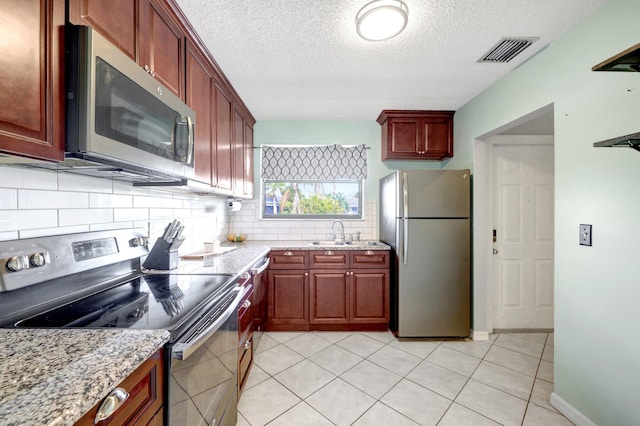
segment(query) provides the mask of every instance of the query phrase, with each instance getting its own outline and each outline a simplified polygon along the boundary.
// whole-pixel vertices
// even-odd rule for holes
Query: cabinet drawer
[[[310,268],[347,268],[349,260],[349,251],[327,250],[320,251],[310,251]]]
[[[153,355],[117,386],[129,393],[128,399],[107,419],[95,424],[100,425],[112,424],[125,425],[144,425],[151,421],[163,404],[163,382],[162,349]],[[77,425],[94,425],[95,417],[103,401],[100,401],[75,424]]]
[[[308,252],[304,251],[284,250],[286,251],[272,251],[270,254],[270,262],[269,269],[308,269]]]
[[[389,251],[373,250],[367,250],[365,251],[351,251],[351,268],[389,268]]]

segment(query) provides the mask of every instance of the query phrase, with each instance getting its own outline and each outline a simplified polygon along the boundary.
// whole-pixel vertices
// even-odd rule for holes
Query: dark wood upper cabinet
[[[227,91],[225,86],[216,82],[214,86],[215,112],[215,128],[214,143],[215,149],[213,155],[212,164],[215,174],[212,182],[219,193],[224,194],[231,195],[233,187],[232,178],[232,161],[233,141],[232,137],[233,133],[233,118],[232,97]]]
[[[161,83],[184,101],[185,97],[184,89],[185,85],[184,71],[186,30],[180,24],[178,19],[162,0],[139,0],[139,48],[138,63]]]
[[[127,0],[69,0],[69,21],[76,25],[84,25],[92,27],[131,58],[134,62],[137,57],[136,23],[137,19],[137,10],[135,1]]]
[[[214,73],[209,63],[198,47],[188,39],[186,49],[186,104],[195,111],[196,115],[194,159],[194,166],[196,179],[210,185],[212,181],[212,169],[211,165],[212,157],[212,148],[213,124],[215,119],[213,99],[214,79]]]
[[[62,160],[64,155],[64,47],[65,0],[0,0],[0,22],[2,22],[2,42],[0,46],[0,106],[0,152],[22,156],[50,160]]]
[[[376,121],[382,126],[382,160],[442,160],[453,157],[453,111],[439,111],[383,110]]]
[[[244,186],[245,168],[244,137],[244,115],[234,102],[233,115],[233,134],[232,151],[233,165],[232,169],[233,187],[233,195],[237,197],[243,197],[245,190]]]

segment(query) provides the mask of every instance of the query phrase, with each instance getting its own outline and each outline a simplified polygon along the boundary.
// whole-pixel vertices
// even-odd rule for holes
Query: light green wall
[[[640,210],[640,153],[627,149],[592,148],[596,141],[640,131],[640,73],[597,73],[590,71],[592,66],[640,41],[640,1],[611,0],[536,56],[466,104],[456,114],[454,133],[459,148],[455,159],[466,166],[473,153],[474,139],[548,104],[554,104],[555,139],[555,393],[597,425],[636,425],[640,418],[640,341],[637,337],[640,318],[640,285],[637,256],[640,225],[635,213]],[[578,245],[578,226],[582,223],[593,224],[593,248]]]

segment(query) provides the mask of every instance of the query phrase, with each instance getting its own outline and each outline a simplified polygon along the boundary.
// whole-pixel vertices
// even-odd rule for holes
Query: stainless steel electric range
[[[63,235],[1,242],[0,247],[0,326],[16,328],[96,328],[163,329],[170,332],[170,340],[165,349],[165,425],[236,425],[237,378],[238,306],[244,291],[238,276],[228,274],[186,275],[173,274],[166,271],[142,271],[141,263],[149,252],[147,239],[141,230],[128,229]]]

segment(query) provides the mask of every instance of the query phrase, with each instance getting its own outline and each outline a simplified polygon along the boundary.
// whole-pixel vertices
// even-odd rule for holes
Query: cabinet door
[[[388,158],[420,158],[421,153],[424,149],[424,142],[421,138],[421,124],[420,120],[414,119],[395,119],[388,124]]]
[[[310,276],[309,307],[310,311],[309,316],[309,324],[344,324],[349,321],[348,302],[349,298],[347,280],[348,274],[346,270],[310,270]]]
[[[242,111],[238,109],[234,102],[233,116],[232,154],[233,163],[232,172],[232,177],[233,195],[239,197],[244,197],[244,181],[245,175],[244,164],[245,160],[244,145],[244,120]]]
[[[390,307],[389,294],[389,273],[388,269],[384,269],[376,270],[373,269],[369,270],[353,270],[351,277],[349,322],[355,324],[387,324],[389,321],[389,311]]]
[[[440,114],[425,119],[422,123],[422,138],[425,142],[423,155],[429,159],[442,160],[453,156],[453,135],[452,131],[453,127],[452,119],[452,115],[446,114]]]
[[[267,311],[268,319],[267,330],[308,330],[309,319],[308,312],[308,273],[304,270],[270,270],[268,273],[268,307]]]
[[[100,0],[69,0],[69,21],[74,24],[79,25],[85,25],[93,28],[121,50],[133,60],[136,61],[136,2],[129,0],[112,0],[108,1]]]
[[[212,156],[214,106],[213,101],[214,73],[206,58],[192,42],[188,40],[186,51],[186,104],[196,112],[194,159],[195,176],[197,180],[208,184],[212,183],[212,169],[211,164]]]
[[[226,88],[216,81],[214,88],[215,104],[215,148],[213,162],[215,174],[212,184],[217,188],[219,193],[230,195],[232,194],[232,151],[233,147],[232,132],[232,99]]]
[[[244,124],[245,125],[244,132],[244,158],[245,156],[244,165],[244,197],[249,199],[253,198],[254,192],[254,174],[253,170],[254,162],[254,153],[253,144],[254,140],[253,133],[253,126],[246,118]]]
[[[0,44],[0,103],[4,107],[0,109],[0,152],[43,159],[62,160],[64,155],[64,47],[65,0],[0,0],[0,20],[2,28],[2,40]]]
[[[184,71],[185,31],[179,24],[177,18],[167,8],[162,0],[139,0],[139,28],[138,32],[140,47],[138,62],[144,69],[149,69],[151,74],[166,87],[179,97],[184,100]]]

